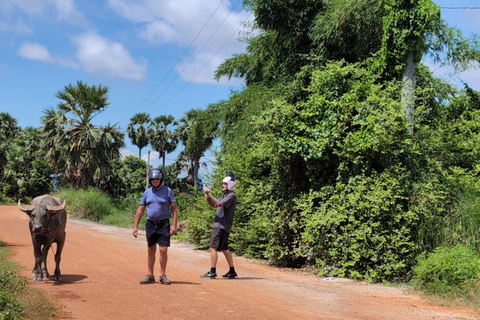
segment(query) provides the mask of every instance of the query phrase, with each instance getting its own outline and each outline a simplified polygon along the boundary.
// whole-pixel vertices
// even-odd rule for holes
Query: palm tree
[[[69,84],[61,91],[57,92],[56,97],[62,100],[58,105],[58,109],[51,108],[44,110],[43,118],[45,141],[47,148],[47,155],[67,180],[77,187],[93,184],[94,179],[101,177],[110,167],[113,160],[120,157],[120,150],[124,145],[124,135],[116,127],[109,124],[105,126],[92,125],[93,118],[101,112],[109,105],[107,93],[109,88],[101,85],[95,86],[89,86],[79,80],[76,86]]]
[[[195,188],[197,186],[199,167],[200,169],[200,159],[204,156],[204,152],[209,148],[210,148],[216,136],[216,132],[218,128],[218,121],[209,111],[205,110],[192,109],[186,113],[184,117],[180,121],[181,125],[177,128],[177,134],[185,147],[183,155],[192,162],[193,172],[193,183]]]
[[[147,124],[151,122],[149,114],[145,113],[137,113],[130,119],[130,123],[127,129],[127,133],[132,143],[139,148],[139,158],[141,158],[141,152],[142,148],[143,148],[149,144],[147,133]]]
[[[172,126],[176,126],[177,124],[174,117],[171,115],[162,115],[153,119],[153,120],[149,126],[147,133],[150,143],[153,149],[159,152],[159,156],[163,158],[163,169],[165,168],[166,154],[175,150],[177,146],[178,140],[174,130],[172,130]]]
[[[0,179],[3,178],[5,166],[7,165],[8,159],[8,151],[10,144],[11,139],[15,138],[20,131],[20,127],[17,126],[17,119],[13,118],[9,113],[1,112],[0,115],[0,135],[2,138],[0,141]]]

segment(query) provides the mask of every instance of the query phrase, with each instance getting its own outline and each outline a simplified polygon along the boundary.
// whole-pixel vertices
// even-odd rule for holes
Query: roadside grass
[[[11,251],[6,248],[6,243],[0,240],[0,320],[7,320],[34,319],[36,320],[61,319],[68,318],[67,314],[63,311],[61,307],[57,305],[47,297],[46,293],[41,290],[34,288],[28,286],[28,280],[19,275],[20,266],[7,258],[13,255]]]

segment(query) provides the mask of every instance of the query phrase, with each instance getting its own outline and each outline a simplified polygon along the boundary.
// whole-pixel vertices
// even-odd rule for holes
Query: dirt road
[[[67,224],[67,236],[61,267],[63,281],[60,285],[48,279],[41,282],[30,282],[33,286],[43,289],[63,306],[73,319],[139,319],[143,318],[164,319],[326,319],[330,320],[377,319],[397,320],[404,319],[480,319],[472,310],[451,308],[432,305],[420,297],[406,293],[404,289],[373,285],[337,278],[329,280],[297,271],[279,269],[265,265],[257,261],[234,257],[239,279],[202,279],[198,277],[209,269],[209,252],[193,250],[190,246],[173,241],[169,251],[167,274],[172,281],[170,286],[158,284],[140,285],[139,281],[146,275],[146,242],[143,233],[136,240],[131,234],[131,229],[126,229],[100,226],[91,223],[69,220]],[[28,227],[28,216],[15,206],[0,206],[0,237],[15,254],[13,258],[24,268],[23,275],[31,279],[30,275],[33,264],[33,252]],[[218,268],[220,275],[228,270],[225,260],[220,254]],[[50,273],[54,270],[53,257],[50,253],[48,263]],[[157,261],[156,274],[159,269]]]

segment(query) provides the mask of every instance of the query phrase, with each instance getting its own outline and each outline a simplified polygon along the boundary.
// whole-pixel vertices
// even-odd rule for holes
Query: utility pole
[[[149,170],[150,154],[150,150],[148,151],[147,160],[147,165],[146,180],[146,188],[144,189],[148,189],[149,183],[148,174]]]

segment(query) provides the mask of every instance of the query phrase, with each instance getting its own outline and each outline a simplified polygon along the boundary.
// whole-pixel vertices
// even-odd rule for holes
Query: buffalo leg
[[[61,256],[65,240],[64,238],[62,241],[57,242],[57,249],[55,255],[55,269],[54,273],[53,280],[57,281],[61,281],[62,280],[60,268]]]
[[[51,245],[44,245],[42,251],[42,273],[43,277],[49,278],[50,276],[49,272],[48,274],[47,264],[47,260],[48,252],[51,247]]]
[[[36,245],[35,247],[34,245],[34,250],[35,264],[34,268],[32,272],[32,276],[34,281],[41,281],[43,278],[41,267],[43,258],[42,255],[42,251],[40,245]]]

